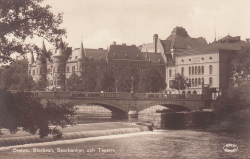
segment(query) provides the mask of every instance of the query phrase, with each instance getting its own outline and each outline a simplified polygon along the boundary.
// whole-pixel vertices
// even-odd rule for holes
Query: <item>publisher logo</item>
[[[234,144],[225,144],[227,145],[223,146],[223,150],[226,152],[234,152],[238,151],[238,146]]]

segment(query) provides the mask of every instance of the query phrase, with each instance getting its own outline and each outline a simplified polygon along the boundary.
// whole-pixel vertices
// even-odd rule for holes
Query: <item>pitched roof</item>
[[[140,49],[135,46],[118,45],[110,45],[109,51],[108,54],[109,59],[122,59],[139,60],[144,60],[144,58],[141,53]]]
[[[217,41],[224,42],[236,42],[240,41],[240,36],[233,37],[229,35],[225,36],[224,38],[222,38],[219,40]]]
[[[150,60],[151,63],[156,64],[165,64],[164,60],[161,55],[162,54],[156,53],[142,52],[141,53],[145,60],[147,55],[148,57],[147,56],[148,60]]]
[[[189,45],[193,48],[198,47],[202,45],[207,44],[206,40],[203,38],[191,38],[188,34],[184,28],[180,27],[175,27],[177,28],[174,28],[170,36],[165,40],[169,40],[171,41],[171,45],[170,48],[181,49],[185,49],[186,46]]]
[[[87,59],[96,61],[100,60],[98,61],[102,60],[106,60],[106,56],[107,50],[99,49],[85,49],[86,57]],[[81,58],[81,50],[82,49],[78,48],[74,50],[73,50],[68,60],[69,61],[77,61],[80,56]]]
[[[161,40],[161,43],[165,51],[170,50],[171,42],[171,40]]]
[[[211,43],[209,44],[208,44],[204,46],[199,47],[194,49],[182,52],[178,52],[177,55],[182,56],[196,54],[210,53],[211,51],[211,53],[216,51],[223,50],[240,51],[242,49],[241,44],[231,43]]]

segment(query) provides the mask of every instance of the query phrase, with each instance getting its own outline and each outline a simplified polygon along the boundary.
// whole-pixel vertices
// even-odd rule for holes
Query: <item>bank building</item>
[[[60,90],[73,72],[80,75],[87,71],[98,75],[102,67],[111,70],[109,71],[116,70],[122,71],[127,66],[133,67],[141,71],[149,65],[158,69],[165,78],[167,85],[166,92],[174,94],[179,92],[169,87],[176,73],[184,75],[189,85],[187,89],[182,91],[183,94],[201,94],[202,86],[208,86],[214,97],[218,96],[224,88],[228,87],[229,75],[229,63],[231,59],[249,43],[249,38],[245,41],[241,40],[239,36],[235,37],[228,35],[221,39],[208,44],[205,38],[201,37],[195,38],[190,37],[187,32],[183,27],[175,27],[169,36],[165,40],[161,40],[157,34],[153,35],[152,43],[143,44],[139,46],[113,43],[105,49],[101,48],[97,49],[93,49],[85,48],[82,42],[79,42],[79,48],[72,49],[72,48],[63,49],[63,42],[61,40],[57,49],[51,49],[47,51],[43,41],[40,54],[34,61],[34,56],[31,52],[29,59],[28,71],[35,81],[41,79],[45,79],[49,81],[49,85],[48,89],[56,88]]]

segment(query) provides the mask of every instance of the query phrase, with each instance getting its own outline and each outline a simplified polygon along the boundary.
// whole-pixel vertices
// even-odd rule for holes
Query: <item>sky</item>
[[[195,38],[200,37],[204,37],[208,43],[214,41],[215,35],[217,39],[224,37],[228,34],[232,36],[241,36],[242,41],[250,37],[250,1],[248,0],[162,0],[79,0],[44,0],[43,5],[47,4],[52,6],[51,11],[54,13],[63,12],[64,14],[63,22],[60,26],[67,29],[67,38],[63,36],[63,40],[67,42],[71,48],[80,48],[81,38],[85,48],[102,48],[106,49],[114,40],[118,44],[126,43],[128,45],[141,45],[144,43],[153,43],[153,34],[158,34],[159,38],[163,40],[167,38],[175,27],[178,26],[184,27],[190,36]],[[42,38],[36,38],[32,40],[37,43],[42,43]],[[47,49],[53,47],[47,42],[45,42]]]

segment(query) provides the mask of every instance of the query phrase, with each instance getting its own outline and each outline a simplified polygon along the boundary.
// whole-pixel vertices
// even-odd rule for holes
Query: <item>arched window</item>
[[[181,70],[181,74],[184,75],[184,67],[182,67]]]
[[[193,94],[197,94],[196,89],[195,91],[194,89]]]
[[[194,67],[192,67],[192,75],[194,75]]]
[[[182,94],[185,94],[185,91],[182,91]]]
[[[196,76],[198,71],[197,70],[197,66],[195,66],[195,74]]]
[[[169,77],[173,76],[172,75],[172,70],[170,68],[169,73]]]
[[[201,85],[201,79],[199,77],[198,81],[198,85]]]
[[[189,94],[191,94],[191,91],[186,92]]]
[[[202,67],[198,66],[198,74],[201,74],[201,68]]]
[[[204,85],[204,78],[201,79],[202,85]]]
[[[189,75],[191,75],[191,67],[189,67]]]
[[[213,72],[213,68],[211,64],[209,67],[209,74],[212,74]]]
[[[202,66],[202,68],[201,73],[204,74],[204,66]]]
[[[194,87],[194,79],[192,79],[192,87]]]
[[[171,79],[169,82],[169,89],[171,87],[172,83]]]
[[[189,87],[191,87],[191,79],[189,79]]]
[[[195,86],[197,86],[197,78],[195,78]]]
[[[213,80],[211,76],[209,79],[209,85],[212,86],[213,84]]]

